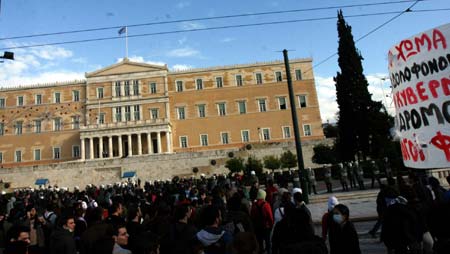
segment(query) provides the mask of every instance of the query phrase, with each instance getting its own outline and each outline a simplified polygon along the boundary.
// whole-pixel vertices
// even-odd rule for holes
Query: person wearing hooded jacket
[[[220,228],[221,221],[221,217],[220,210],[216,207],[210,205],[204,208],[202,215],[203,220],[206,227],[199,231],[196,235],[196,239],[201,244],[200,249],[202,249],[204,254],[222,254],[226,253],[227,246],[232,242],[232,235],[226,231]]]
[[[68,216],[60,219],[59,226],[52,233],[50,237],[50,254],[75,254],[77,253],[75,241],[73,234],[75,227],[75,222],[73,216]]]

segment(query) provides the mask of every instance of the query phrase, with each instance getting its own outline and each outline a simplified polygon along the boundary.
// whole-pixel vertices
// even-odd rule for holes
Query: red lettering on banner
[[[410,57],[420,53],[423,48],[428,51],[440,49],[438,48],[446,49],[447,47],[446,39],[442,32],[437,29],[433,29],[432,34],[432,38],[427,34],[423,34],[410,40],[403,40],[397,45],[395,47],[398,52],[397,59],[405,61]]]
[[[426,90],[426,89],[423,88],[423,82],[418,82],[416,86],[416,87],[418,94],[419,97],[422,101],[427,100],[428,100],[429,97],[425,94]]]
[[[419,161],[423,161],[425,160],[425,156],[424,152],[417,143],[412,141],[408,139],[402,139],[401,144],[401,148],[403,160],[406,161],[411,160],[415,162]]]
[[[445,77],[440,80],[430,80],[427,85],[421,81],[416,84],[415,87],[406,87],[405,89],[395,92],[393,98],[395,107],[398,109],[405,106],[416,104],[420,102],[424,102],[430,99],[430,97],[435,99],[441,96],[450,96],[450,79]]]
[[[447,161],[449,161],[450,163],[450,136],[444,135],[439,131],[438,131],[436,135],[431,139],[430,143],[437,147],[439,149],[443,151],[446,157]]]

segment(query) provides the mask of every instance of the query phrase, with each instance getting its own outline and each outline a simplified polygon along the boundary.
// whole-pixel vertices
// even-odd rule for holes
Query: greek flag
[[[118,32],[119,36],[120,35],[127,32],[127,27],[125,26],[121,28]]]

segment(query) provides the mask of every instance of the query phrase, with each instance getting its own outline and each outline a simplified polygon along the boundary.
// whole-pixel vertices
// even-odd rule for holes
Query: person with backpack
[[[360,254],[361,252],[359,244],[359,240],[358,235],[353,224],[349,219],[349,215],[350,213],[348,207],[342,204],[337,204],[334,208],[332,214],[332,218],[331,225],[329,225],[329,234],[330,254],[339,254],[343,253],[350,254]]]
[[[260,253],[264,253],[265,250],[269,254],[271,253],[271,245],[270,236],[274,221],[273,215],[271,207],[269,203],[265,201],[266,196],[266,192],[260,188],[257,193],[256,200],[253,202],[250,215],[252,219],[253,225],[257,239],[258,240]]]
[[[196,239],[201,246],[198,248],[202,250],[204,254],[225,254],[228,246],[232,242],[233,238],[231,234],[224,230],[220,227],[222,219],[220,211],[217,207],[210,205],[203,209],[202,215],[203,223],[206,226],[196,234]]]

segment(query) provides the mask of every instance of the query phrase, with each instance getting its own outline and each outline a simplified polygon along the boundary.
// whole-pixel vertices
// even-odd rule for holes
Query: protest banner
[[[392,85],[393,101],[396,109],[395,122],[400,141],[403,159],[405,166],[415,168],[439,168],[450,167],[450,48],[450,23],[442,26],[423,32],[402,41],[391,48],[388,54],[389,73]]]

